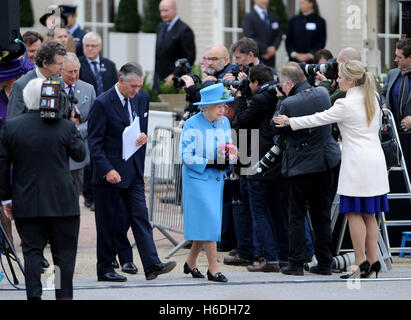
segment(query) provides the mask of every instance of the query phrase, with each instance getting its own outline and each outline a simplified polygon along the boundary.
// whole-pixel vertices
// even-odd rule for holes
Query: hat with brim
[[[61,5],[59,6],[60,10],[60,13],[62,17],[68,17],[68,16],[76,13],[77,6],[73,5]]]
[[[196,103],[193,103],[193,105],[200,106],[214,105],[216,104],[232,102],[235,98],[231,96],[230,91],[225,89],[222,83],[218,83],[210,86],[208,86],[200,90],[201,97],[201,101]]]

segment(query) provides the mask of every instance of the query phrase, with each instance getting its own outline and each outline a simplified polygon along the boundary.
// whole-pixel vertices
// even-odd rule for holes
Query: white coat
[[[319,126],[333,123],[337,123],[341,133],[342,139],[342,144],[341,165],[337,193],[341,195],[355,197],[367,197],[383,195],[389,192],[389,187],[388,174],[384,155],[379,138],[379,130],[381,123],[381,112],[376,98],[375,103],[376,111],[369,127],[367,123],[364,101],[364,93],[362,87],[354,87],[347,91],[346,98],[338,99],[330,109],[313,115],[301,117],[290,118],[290,126],[294,130]]]

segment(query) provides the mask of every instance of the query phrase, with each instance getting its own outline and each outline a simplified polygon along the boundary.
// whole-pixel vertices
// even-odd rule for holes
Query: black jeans
[[[332,202],[331,197],[333,176],[332,169],[324,172],[314,173],[295,176],[287,178],[286,183],[287,196],[289,212],[289,234],[290,242],[289,261],[291,265],[302,266],[305,260],[304,254],[306,249],[305,228],[305,221],[307,205],[309,205],[311,218],[315,236],[314,243],[315,255],[318,261],[319,265],[331,265],[332,258],[331,247],[331,228],[330,211]]]

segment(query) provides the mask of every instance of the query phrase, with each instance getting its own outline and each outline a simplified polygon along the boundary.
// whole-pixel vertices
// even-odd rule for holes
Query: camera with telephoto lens
[[[275,136],[274,139],[274,144],[268,152],[254,165],[252,169],[256,171],[258,175],[264,175],[277,159],[281,157],[282,152],[284,148],[284,142],[282,142],[281,137],[282,136]]]
[[[262,85],[258,88],[258,92],[269,91],[273,92],[276,96],[277,93],[276,89],[278,88],[279,91],[284,95],[285,95],[283,91],[280,83],[276,80],[272,80],[272,81],[267,82]]]
[[[311,75],[315,76],[317,72],[319,72],[324,75],[327,79],[334,80],[338,78],[338,64],[336,60],[337,59],[330,59],[324,64],[315,64],[299,63],[299,64],[301,68],[304,72],[307,77]]]
[[[247,76],[248,77],[242,79],[242,80],[229,80],[223,79],[219,80],[219,83],[221,83],[226,87],[230,88],[231,86],[241,92],[241,94],[245,99],[251,98],[252,94],[251,90],[249,86],[250,82],[248,76],[250,70],[254,65],[255,64],[251,63],[246,66],[245,66],[243,70],[235,69],[231,71],[231,72],[236,79],[237,79],[240,72],[244,72]]]
[[[337,256],[336,256],[332,258],[332,268],[334,272],[337,272],[348,271],[350,266],[354,265],[355,263],[355,256],[353,252],[352,252],[341,255]]]
[[[40,110],[40,115],[42,119],[49,120],[56,120],[64,118],[69,120],[73,111],[76,113],[74,117],[78,118],[81,116],[75,110],[75,106],[78,102],[74,96],[70,97],[65,93],[64,87],[62,82],[58,80],[47,80],[43,82],[41,89]]]
[[[185,58],[181,58],[183,59],[178,59],[175,63],[175,68],[173,72],[173,79],[172,77],[174,87],[177,88],[181,88],[185,86],[185,82],[181,77],[181,76],[186,75],[190,76],[193,80],[195,84],[197,84],[201,83],[200,79],[199,78],[196,74],[192,73],[191,72],[191,66],[187,59]]]

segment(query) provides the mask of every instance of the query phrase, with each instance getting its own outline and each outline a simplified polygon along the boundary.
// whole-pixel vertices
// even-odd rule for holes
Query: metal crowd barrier
[[[181,128],[159,127],[155,127],[152,139],[151,168],[150,185],[149,216],[152,225],[158,229],[173,245],[178,246],[178,242],[166,231],[170,231],[183,234],[184,230],[182,204],[181,206],[182,196],[182,182],[181,178],[182,166],[179,157],[179,148],[181,132]],[[176,250],[172,250],[173,254]],[[167,257],[171,256],[171,252]]]

